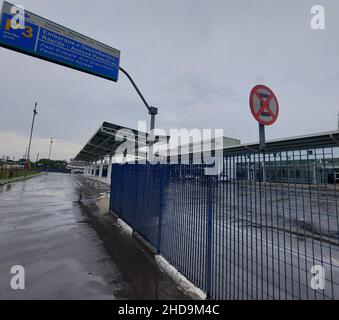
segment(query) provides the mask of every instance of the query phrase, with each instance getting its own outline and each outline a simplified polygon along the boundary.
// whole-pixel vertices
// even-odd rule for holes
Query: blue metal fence
[[[157,248],[159,225],[159,217],[161,213],[161,199],[163,192],[162,177],[165,177],[164,167],[158,166],[126,164],[122,166],[117,164],[112,167],[110,209],[119,214],[122,219],[131,226],[156,248]]]
[[[204,175],[204,165],[190,163],[174,165],[129,164],[113,164],[112,171],[110,208],[143,237],[180,272],[214,299],[339,299],[339,236],[338,199],[336,183],[339,162],[332,148],[306,148],[302,150],[279,150],[264,154],[253,152],[225,153],[222,162],[222,172],[215,176]],[[321,266],[323,270],[324,289],[316,276],[313,266]],[[318,281],[318,287],[313,289],[314,279]]]

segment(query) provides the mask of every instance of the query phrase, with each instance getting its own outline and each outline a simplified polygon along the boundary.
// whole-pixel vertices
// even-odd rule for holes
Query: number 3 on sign
[[[24,31],[20,34],[26,38],[32,38],[33,36],[33,29],[29,26],[25,26],[25,31]],[[12,21],[11,19],[7,19],[5,27],[5,30],[10,31],[8,30],[13,29],[12,26]],[[20,25],[21,24],[17,23],[17,29],[19,29]]]

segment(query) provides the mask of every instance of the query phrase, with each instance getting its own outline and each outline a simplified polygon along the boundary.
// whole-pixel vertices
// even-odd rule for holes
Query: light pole
[[[119,70],[124,73],[131,83],[137,92],[139,96],[148,110],[151,117],[150,130],[152,134],[152,130],[154,130],[155,126],[155,117],[158,113],[158,109],[149,105],[139,89],[132,78],[128,73],[128,72],[121,67],[119,67]]]
[[[119,70],[124,73],[131,83],[141,99],[148,110],[149,115],[151,115],[150,128],[150,136],[149,140],[150,150],[149,154],[153,154],[153,145],[155,137],[154,136],[155,121],[155,117],[158,113],[158,108],[150,106],[149,105],[139,89],[132,78],[126,70],[125,70],[121,67],[119,67]],[[136,153],[138,154],[138,148]]]
[[[51,153],[53,141],[53,138],[51,138],[49,152],[48,165],[47,170],[47,174],[49,171],[50,163]]]
[[[31,143],[33,131],[34,127],[35,117],[38,113],[36,109],[37,109],[37,101],[35,104],[35,107],[33,111],[33,116],[31,129],[30,134],[29,144],[27,154],[27,158],[25,159],[29,161],[30,157],[30,155]]]

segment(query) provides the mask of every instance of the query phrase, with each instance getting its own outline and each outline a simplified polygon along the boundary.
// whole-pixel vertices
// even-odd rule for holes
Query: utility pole
[[[49,152],[48,165],[47,172],[49,172],[50,163],[51,153],[53,141],[53,138],[51,138]]]
[[[36,164],[39,160],[39,153],[37,153],[36,162]]]
[[[38,113],[36,109],[37,109],[37,101],[35,104],[35,107],[33,111],[33,116],[31,129],[30,134],[29,144],[28,147],[27,156],[26,160],[28,160],[29,162],[30,156],[31,143],[33,131],[34,127],[35,117]]]

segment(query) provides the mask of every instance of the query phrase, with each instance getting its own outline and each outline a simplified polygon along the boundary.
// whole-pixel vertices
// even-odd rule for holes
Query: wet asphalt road
[[[106,221],[112,225],[102,226],[99,218],[94,224],[90,216],[93,210],[102,217],[94,201],[100,196],[100,190],[95,188],[94,182],[82,181],[80,177],[60,174],[50,174],[22,182],[0,186],[0,299],[124,299],[185,298],[184,294],[180,292],[171,280],[154,266],[154,262],[149,259],[137,245],[118,230],[114,230],[114,226],[111,220]],[[24,266],[26,275],[25,290],[12,290],[10,286],[11,275],[10,270],[13,265]],[[137,263],[133,262],[131,258],[136,257]]]

